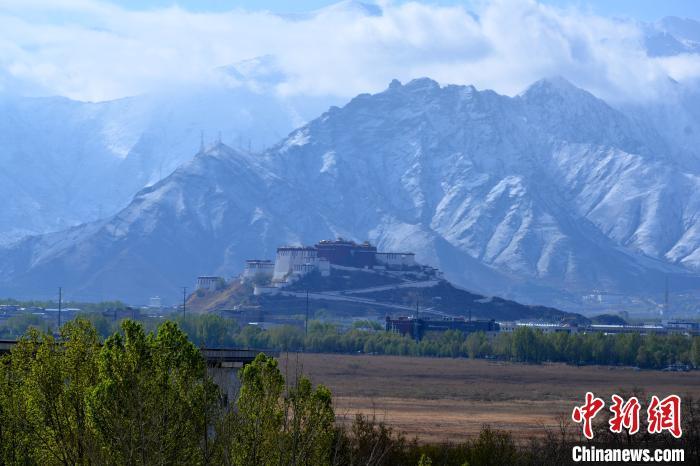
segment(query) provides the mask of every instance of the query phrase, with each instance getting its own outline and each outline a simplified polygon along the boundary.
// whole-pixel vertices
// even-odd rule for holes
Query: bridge
[[[12,347],[17,342],[13,340],[0,340],[0,355],[4,354],[9,353]]]
[[[246,364],[251,363],[260,352],[264,353],[269,356],[278,357],[280,352],[274,351],[251,349],[223,348],[200,348],[201,351],[209,367],[239,368]],[[10,352],[12,347],[16,345],[17,340],[0,340],[0,355],[6,354]]]
[[[264,353],[268,356],[279,357],[279,352],[275,351],[252,349],[222,348],[201,348],[200,350],[206,361],[207,365],[207,371],[214,381],[220,388],[226,404],[237,398],[240,385],[240,381],[238,377],[238,371],[247,364],[251,363],[259,353]],[[0,340],[0,355],[9,354],[11,350],[18,342],[14,340]]]

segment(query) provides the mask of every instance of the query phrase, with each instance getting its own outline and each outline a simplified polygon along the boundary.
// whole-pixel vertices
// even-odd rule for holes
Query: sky
[[[668,26],[654,22],[667,15],[700,19],[700,1],[665,0],[569,1],[560,0],[378,1],[368,8],[356,2],[245,0],[146,0],[0,0],[0,93],[15,95],[58,95],[84,101],[99,101],[155,92],[212,86],[248,86],[260,92],[273,92],[283,96],[330,95],[344,98],[384,89],[394,77],[403,81],[428,76],[443,84],[471,84],[513,96],[541,77],[561,76],[605,99],[646,100],[665,97],[672,81],[695,87],[700,79],[700,23],[690,21],[672,27],[682,32],[669,54],[649,55],[646,37],[666,35]],[[662,41],[661,50],[670,47]]]
[[[566,7],[575,6],[582,9],[589,9],[597,14],[605,16],[616,16],[633,18],[644,21],[654,21],[666,16],[679,16],[700,19],[700,2],[696,0],[596,0],[592,1],[576,0],[550,0],[542,3],[560,7]],[[166,7],[175,4],[191,11],[225,11],[237,8],[242,8],[252,10],[261,9],[279,13],[297,13],[310,11],[328,6],[336,2],[331,0],[202,0],[120,0],[113,2],[128,9],[149,9]],[[428,4],[451,6],[460,4],[472,9],[475,2],[460,0],[429,1]]]

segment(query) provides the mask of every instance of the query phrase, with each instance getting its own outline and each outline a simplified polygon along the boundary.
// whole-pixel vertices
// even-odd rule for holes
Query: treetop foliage
[[[518,445],[509,433],[485,426],[477,437],[464,443],[423,445],[406,437],[374,418],[358,414],[352,423],[336,425],[331,392],[322,385],[315,386],[301,373],[285,379],[276,359],[260,354],[240,372],[240,391],[234,403],[225,403],[222,390],[212,380],[200,351],[176,322],[165,322],[151,332],[138,322],[123,320],[119,331],[102,340],[95,326],[84,318],[65,323],[58,337],[31,327],[9,354],[0,358],[0,465],[210,465],[416,465],[443,464],[456,466],[570,464],[570,446],[581,441],[564,430]],[[482,334],[473,334],[465,339],[457,333],[445,332],[445,339],[416,343],[393,334],[382,334],[395,349],[410,350],[443,342],[450,353],[464,351],[474,358],[498,345],[515,356],[531,361],[552,356],[545,344],[581,343],[564,337],[549,337],[524,329],[514,333],[509,342],[490,341]],[[680,440],[643,436],[627,441],[630,446],[654,447],[661,442],[675,442],[685,449],[690,460],[700,455],[700,404],[684,398],[684,437]],[[329,344],[324,338],[336,329],[325,324],[315,324],[309,336],[319,345]],[[619,341],[656,354],[663,350],[646,346],[638,336]],[[576,353],[605,357],[606,344]],[[600,432],[595,434],[606,445],[623,441]],[[279,341],[297,341],[280,334]],[[662,349],[664,340],[650,340]],[[191,328],[207,329],[205,324]]]

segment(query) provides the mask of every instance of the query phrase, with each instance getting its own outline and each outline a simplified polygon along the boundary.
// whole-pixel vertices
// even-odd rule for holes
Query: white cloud
[[[640,25],[601,17],[577,10],[560,10],[530,1],[497,1],[480,4],[475,16],[461,7],[441,7],[417,3],[394,4],[382,2],[382,16],[365,15],[361,8],[350,8],[347,4],[300,17],[283,17],[267,12],[232,11],[221,13],[193,13],[176,7],[149,11],[130,11],[98,0],[24,0],[0,3],[0,86],[9,92],[63,95],[82,100],[102,100],[155,91],[171,86],[194,85],[213,82],[221,78],[216,68],[257,56],[274,54],[288,79],[278,85],[278,92],[291,95],[327,94],[345,97],[383,89],[393,77],[406,80],[427,75],[443,83],[471,84],[509,94],[517,93],[530,83],[544,76],[560,75],[606,98],[620,99],[653,97],[668,75],[678,80],[696,80],[700,75],[700,56],[688,54],[667,58],[647,58]]]

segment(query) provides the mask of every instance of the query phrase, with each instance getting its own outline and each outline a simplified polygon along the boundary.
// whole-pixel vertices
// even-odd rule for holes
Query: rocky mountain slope
[[[23,235],[49,232],[111,216],[127,205],[137,191],[166,177],[196,152],[203,138],[208,143],[220,139],[233,146],[259,151],[277,142],[295,128],[327,109],[330,100],[323,98],[296,99],[279,97],[273,90],[282,78],[272,57],[261,57],[217,70],[218,81],[209,86],[190,89],[165,89],[160,93],[97,103],[81,102],[59,97],[29,98],[0,95],[0,197],[9,201],[0,212],[0,243]]]
[[[422,271],[412,270],[404,273],[331,267],[329,278],[312,272],[288,287],[256,295],[251,281],[232,280],[221,289],[213,290],[200,290],[190,296],[187,302],[188,309],[197,312],[224,312],[235,315],[239,311],[243,319],[295,319],[305,312],[308,297],[309,315],[314,317],[317,313],[327,319],[364,317],[381,320],[388,315],[416,315],[416,311],[425,318],[433,319],[454,318],[495,319],[501,321],[524,319],[577,323],[591,323],[579,314],[565,312],[542,306],[529,306],[497,297],[487,297],[458,288],[448,281],[436,276],[431,269]]]
[[[696,286],[700,264],[699,177],[692,152],[683,151],[654,123],[629,117],[562,79],[541,80],[513,99],[469,86],[441,86],[429,79],[419,79],[403,85],[396,80],[381,94],[358,96],[342,108],[334,107],[260,155],[218,144],[198,155],[167,178],[138,193],[127,207],[112,217],[63,232],[30,238],[0,249],[0,294],[19,295],[51,293],[58,282],[84,300],[117,297],[141,302],[151,295],[176,296],[178,287],[192,283],[197,274],[232,274],[241,270],[244,258],[271,258],[278,244],[303,244],[334,236],[373,241],[383,250],[414,250],[418,261],[440,267],[452,281],[477,291],[575,310],[585,295],[602,291],[634,296],[662,295],[665,276],[672,276],[675,287]]]

